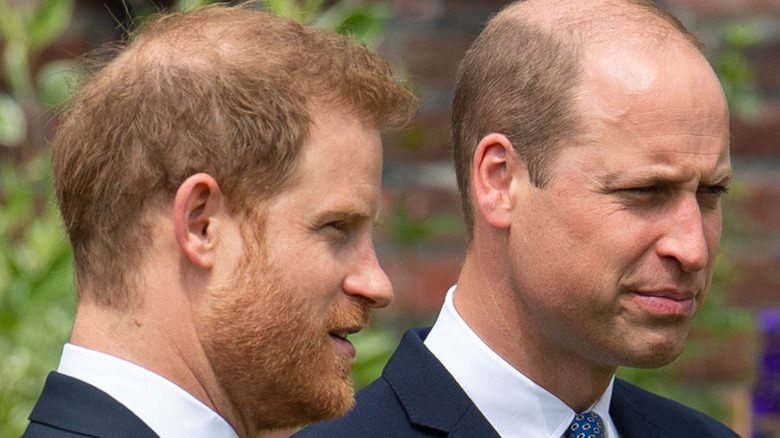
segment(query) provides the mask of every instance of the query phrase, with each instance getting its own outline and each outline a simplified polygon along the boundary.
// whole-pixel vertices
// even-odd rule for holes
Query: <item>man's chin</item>
[[[342,416],[349,412],[353,407],[355,403],[355,393],[352,378],[348,376],[346,379],[340,379],[339,383],[334,383],[334,387],[332,391],[331,403],[328,404],[330,409],[322,412],[323,416],[322,420],[328,420],[337,418]]]
[[[298,398],[288,395],[287,399],[280,400],[273,411],[264,413],[260,412],[253,412],[251,417],[255,419],[256,426],[260,431],[281,430],[299,428],[320,421],[332,420],[344,416],[355,404],[354,392],[350,381],[348,385],[344,382],[330,385],[321,385],[317,388],[312,388],[308,391],[303,391]]]
[[[636,352],[623,360],[621,366],[625,366],[634,368],[651,369],[659,368],[669,364],[679,357],[683,348],[683,344],[674,342],[668,344],[654,345],[640,352]]]
[[[320,418],[314,420],[314,422],[319,421],[332,420],[341,417],[345,415],[354,407],[355,403],[354,392],[351,397],[342,399],[339,403],[333,406],[333,409],[327,412],[323,412]]]
[[[320,383],[317,388],[312,388],[310,395],[306,400],[302,400],[301,412],[304,413],[306,423],[310,423],[318,421],[329,420],[341,417],[351,410],[355,403],[355,395],[352,378],[348,375],[342,375],[337,377],[335,376],[326,383]]]

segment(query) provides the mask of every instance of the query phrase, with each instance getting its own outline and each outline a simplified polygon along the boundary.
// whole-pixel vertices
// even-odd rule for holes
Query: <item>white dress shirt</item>
[[[237,434],[229,424],[214,411],[179,386],[161,376],[132,363],[107,354],[71,344],[65,344],[57,372],[76,378],[96,387],[120,402],[137,416],[162,438],[238,438]]]
[[[485,344],[460,316],[454,306],[453,297],[457,286],[453,286],[448,292],[440,314],[424,343],[455,379],[502,438],[561,438],[574,417],[576,413],[557,397],[532,381],[512,366]],[[614,381],[614,377],[606,391],[588,410],[596,412],[603,420],[607,438],[619,438],[609,413],[609,409]]]

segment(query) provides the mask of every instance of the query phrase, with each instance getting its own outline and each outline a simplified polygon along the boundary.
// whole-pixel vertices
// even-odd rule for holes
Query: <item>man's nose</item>
[[[391,302],[393,295],[392,285],[387,275],[380,266],[372,243],[370,243],[359,260],[345,279],[343,285],[343,289],[345,293],[362,298],[362,301],[366,302],[369,307],[378,308],[386,307]]]
[[[694,194],[678,201],[671,214],[665,221],[665,232],[657,244],[657,250],[660,256],[675,259],[685,271],[690,272],[700,271],[707,266],[709,259],[709,253],[706,229],[701,209]]]

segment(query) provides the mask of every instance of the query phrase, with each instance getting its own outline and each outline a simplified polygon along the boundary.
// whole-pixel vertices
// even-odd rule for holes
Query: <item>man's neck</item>
[[[460,275],[454,297],[455,308],[461,317],[488,346],[524,375],[559,398],[575,411],[582,412],[591,406],[606,391],[617,368],[601,366],[592,362],[572,351],[553,348],[560,343],[548,341],[549,334],[532,324],[533,318],[525,318],[521,315],[509,284],[486,280],[506,277],[498,273],[492,274],[488,272],[491,267],[481,266],[467,257]]]
[[[241,437],[250,436],[243,432],[243,423],[239,420],[240,414],[235,410],[209,366],[206,354],[202,349],[195,330],[188,324],[185,310],[181,306],[175,318],[151,314],[166,311],[161,307],[155,307],[147,302],[144,307],[125,310],[117,310],[96,303],[80,302],[71,335],[71,343],[116,357],[131,362],[167,379],[179,386],[227,420]]]

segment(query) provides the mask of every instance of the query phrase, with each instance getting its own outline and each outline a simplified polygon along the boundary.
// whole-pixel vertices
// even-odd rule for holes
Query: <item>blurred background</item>
[[[620,369],[619,376],[696,408],[728,424],[744,437],[780,437],[780,0],[662,0],[657,4],[674,14],[706,44],[708,57],[721,79],[731,106],[732,156],[736,177],[724,204],[724,235],[710,298],[698,316],[687,347],[679,359],[660,370]],[[0,297],[0,438],[19,437],[48,372],[56,368],[62,345],[68,338],[75,308],[70,251],[52,197],[48,161],[49,145],[64,101],[83,75],[78,58],[102,59],[110,46],[155,11],[196,8],[209,0],[0,0]],[[420,98],[420,111],[409,129],[386,137],[382,224],[375,239],[380,260],[394,285],[396,298],[391,306],[375,313],[371,329],[354,337],[359,353],[354,375],[358,388],[375,379],[406,328],[432,324],[448,288],[455,282],[464,253],[463,227],[450,157],[449,110],[457,63],[486,20],[508,2],[501,0],[259,0],[260,7],[303,22],[348,33],[382,53]]]

